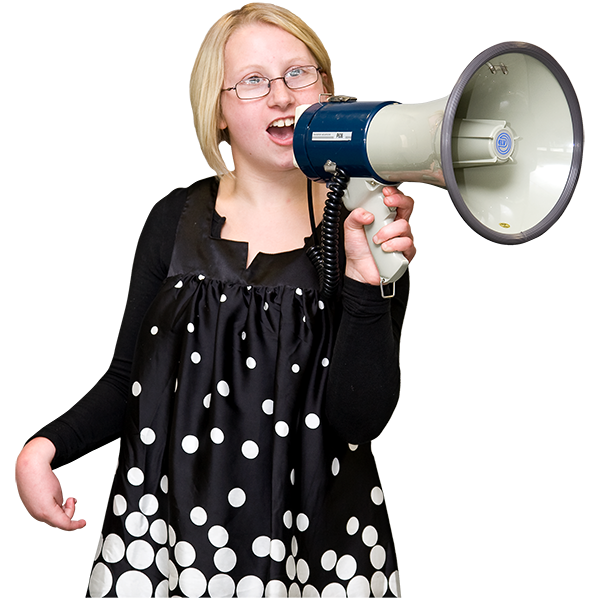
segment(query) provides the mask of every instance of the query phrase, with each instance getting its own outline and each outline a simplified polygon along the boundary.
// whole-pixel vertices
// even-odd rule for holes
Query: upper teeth
[[[280,119],[273,122],[270,126],[273,127],[279,127],[292,126],[294,123],[294,118],[286,118],[284,119]]]

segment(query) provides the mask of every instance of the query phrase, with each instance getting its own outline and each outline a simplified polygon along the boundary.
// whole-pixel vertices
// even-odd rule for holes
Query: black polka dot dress
[[[394,547],[382,492],[369,444],[355,446],[340,440],[328,425],[323,406],[325,385],[334,336],[332,309],[320,300],[315,272],[302,249],[271,256],[261,254],[246,268],[246,244],[220,239],[218,232],[222,221],[215,212],[216,181],[207,179],[192,186],[180,221],[169,274],[141,326],[134,362],[129,403],[118,466],[87,593],[93,597],[358,597],[400,595]]]

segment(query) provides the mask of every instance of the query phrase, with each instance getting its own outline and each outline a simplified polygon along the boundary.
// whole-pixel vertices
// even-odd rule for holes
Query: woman
[[[92,390],[67,413],[37,433],[24,448],[17,462],[17,481],[24,504],[35,518],[69,531],[85,526],[85,520],[74,520],[75,499],[64,501],[53,469],[121,436],[121,454],[88,591],[90,596],[197,596],[378,595],[399,593],[393,542],[369,441],[379,434],[395,407],[399,390],[398,343],[409,286],[405,277],[392,300],[380,298],[378,273],[369,252],[363,228],[373,217],[359,208],[345,218],[345,277],[339,297],[325,303],[319,296],[318,277],[305,252],[320,234],[311,230],[304,175],[292,165],[293,117],[297,106],[316,102],[334,88],[328,56],[316,34],[289,11],[271,5],[251,4],[222,17],[210,30],[200,50],[192,75],[190,92],[201,149],[218,176],[173,192],[154,207],[140,236],[125,314],[111,368]],[[385,190],[387,204],[398,208],[398,219],[378,232],[375,239],[389,251],[403,251],[410,260],[415,252],[409,224],[412,200],[391,188]],[[314,214],[322,214],[327,189],[314,183],[312,197]],[[235,171],[228,172],[217,148],[223,139],[231,145]]]

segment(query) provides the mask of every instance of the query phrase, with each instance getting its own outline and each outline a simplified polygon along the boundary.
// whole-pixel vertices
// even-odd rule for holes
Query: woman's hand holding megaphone
[[[380,285],[380,274],[368,244],[364,227],[373,223],[374,218],[373,214],[362,207],[358,207],[352,211],[345,222],[346,276],[361,282],[376,285]],[[384,204],[391,209],[396,209],[396,216],[392,222],[381,227],[373,237],[373,242],[378,245],[386,252],[402,252],[409,263],[414,258],[416,251],[409,221],[414,205],[413,199],[392,186],[382,188]]]

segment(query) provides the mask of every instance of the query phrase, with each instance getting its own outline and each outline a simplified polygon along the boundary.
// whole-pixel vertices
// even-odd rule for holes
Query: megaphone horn
[[[336,168],[341,168],[350,179],[343,201],[349,210],[361,205],[376,215],[369,238],[395,215],[383,204],[382,187],[407,182],[423,182],[446,188],[458,212],[471,228],[486,239],[503,244],[518,244],[534,239],[549,229],[563,213],[573,194],[581,169],[583,146],[583,124],[577,96],[564,70],[547,52],[531,44],[519,42],[505,42],[491,47],[477,56],[462,73],[449,96],[422,104],[401,104],[397,102],[359,102],[349,97],[333,97],[327,102],[301,107],[297,111],[293,145],[295,162],[310,180],[330,181]],[[392,283],[402,276],[407,264],[400,253],[385,253],[371,242],[371,248],[383,283]]]

